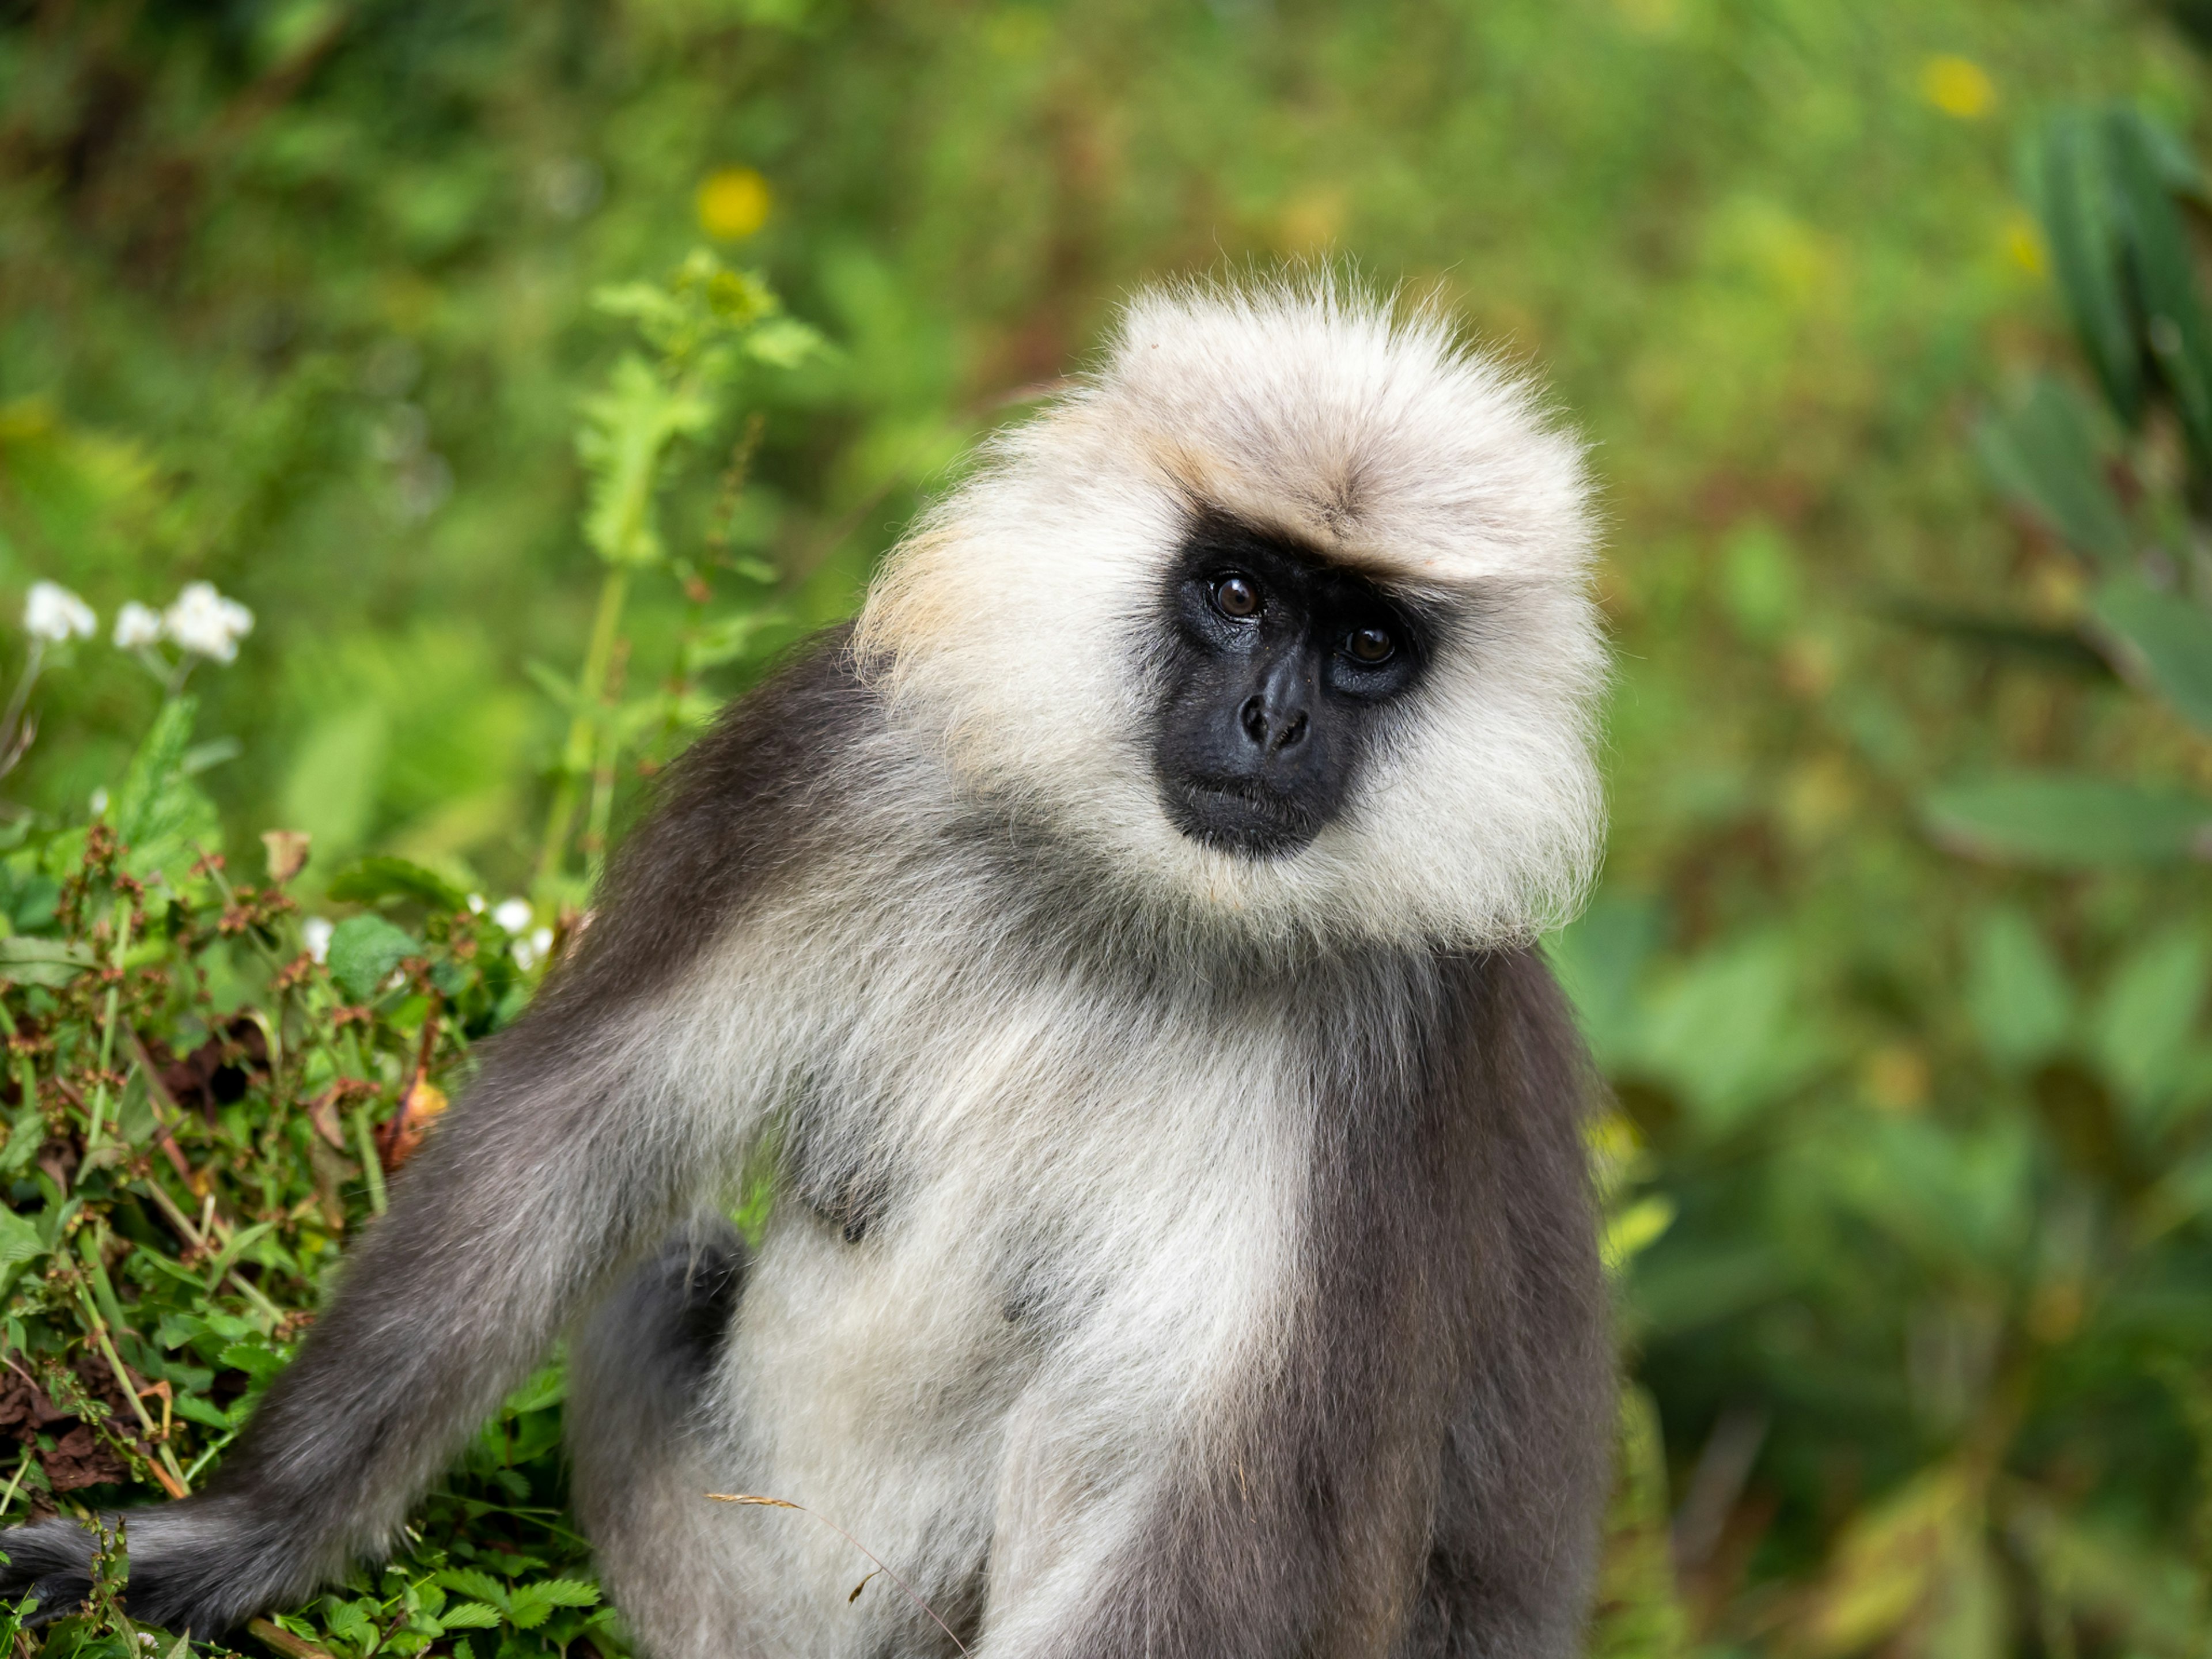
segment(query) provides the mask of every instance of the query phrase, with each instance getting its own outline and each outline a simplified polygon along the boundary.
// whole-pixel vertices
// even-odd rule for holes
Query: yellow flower
[[[2027,214],[2015,210],[2007,219],[2003,237],[2005,251],[2016,265],[2032,276],[2040,276],[2045,272],[2047,264],[2044,244],[2036,223]]]
[[[1990,76],[1980,65],[1963,57],[1945,54],[1930,57],[1922,66],[1920,85],[1924,100],[1940,111],[1958,119],[1978,119],[1988,114],[1996,102],[1996,89]]]
[[[766,221],[773,201],[769,185],[762,174],[750,167],[735,167],[719,169],[704,179],[696,193],[696,208],[699,225],[708,234],[721,240],[738,240],[756,233]]]

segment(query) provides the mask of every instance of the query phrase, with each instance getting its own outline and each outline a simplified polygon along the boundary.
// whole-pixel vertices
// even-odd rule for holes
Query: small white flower
[[[486,907],[486,902],[483,895],[477,893],[470,893],[466,898],[467,908],[471,914],[481,915],[484,913]]]
[[[104,815],[109,802],[109,793],[105,786],[94,787],[90,795],[89,805],[92,816],[96,818]]]
[[[34,583],[27,592],[23,617],[23,628],[34,638],[55,643],[64,643],[74,637],[90,638],[96,630],[97,618],[93,610],[78,596],[55,582],[42,580]]]
[[[327,917],[310,916],[302,922],[301,928],[304,942],[312,958],[319,964],[325,962],[335,926]]]
[[[227,664],[236,659],[237,641],[251,632],[254,619],[248,608],[221,595],[210,582],[189,583],[162,617],[166,636],[187,652]]]
[[[492,910],[492,919],[508,933],[520,936],[530,927],[534,910],[528,900],[516,896],[503,901]]]
[[[137,601],[132,600],[125,603],[118,613],[112,637],[113,644],[119,649],[139,650],[156,644],[162,635],[163,625],[161,613]]]
[[[526,939],[517,939],[511,946],[513,957],[518,967],[527,972],[541,962],[550,951],[553,940],[553,930],[549,927],[539,927]]]

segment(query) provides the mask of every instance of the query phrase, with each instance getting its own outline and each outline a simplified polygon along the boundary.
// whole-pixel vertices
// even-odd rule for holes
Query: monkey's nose
[[[1249,740],[1265,752],[1278,753],[1297,746],[1305,738],[1310,722],[1304,709],[1271,710],[1267,697],[1255,694],[1243,705],[1239,715],[1240,726]]]

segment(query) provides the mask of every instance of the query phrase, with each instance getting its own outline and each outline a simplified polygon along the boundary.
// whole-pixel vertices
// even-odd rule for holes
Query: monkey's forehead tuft
[[[1241,289],[1188,285],[1145,291],[1125,306],[1100,367],[1032,434],[1091,468],[1148,474],[1194,507],[1225,513],[1389,579],[1449,586],[1505,577],[1582,580],[1595,541],[1582,444],[1553,418],[1528,380],[1468,347],[1438,314],[1316,277]]]

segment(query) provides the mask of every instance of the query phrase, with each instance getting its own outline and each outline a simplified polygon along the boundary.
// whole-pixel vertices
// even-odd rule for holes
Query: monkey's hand
[[[98,1517],[111,1539],[119,1526],[129,1563],[123,1605],[135,1620],[205,1638],[216,1638],[264,1608],[307,1593],[320,1574],[301,1551],[302,1531],[265,1516],[257,1522],[234,1496],[217,1495]],[[0,1532],[0,1595],[10,1602],[29,1594],[38,1604],[28,1622],[36,1627],[76,1613],[91,1594],[94,1561],[101,1534],[70,1519],[57,1517]]]

